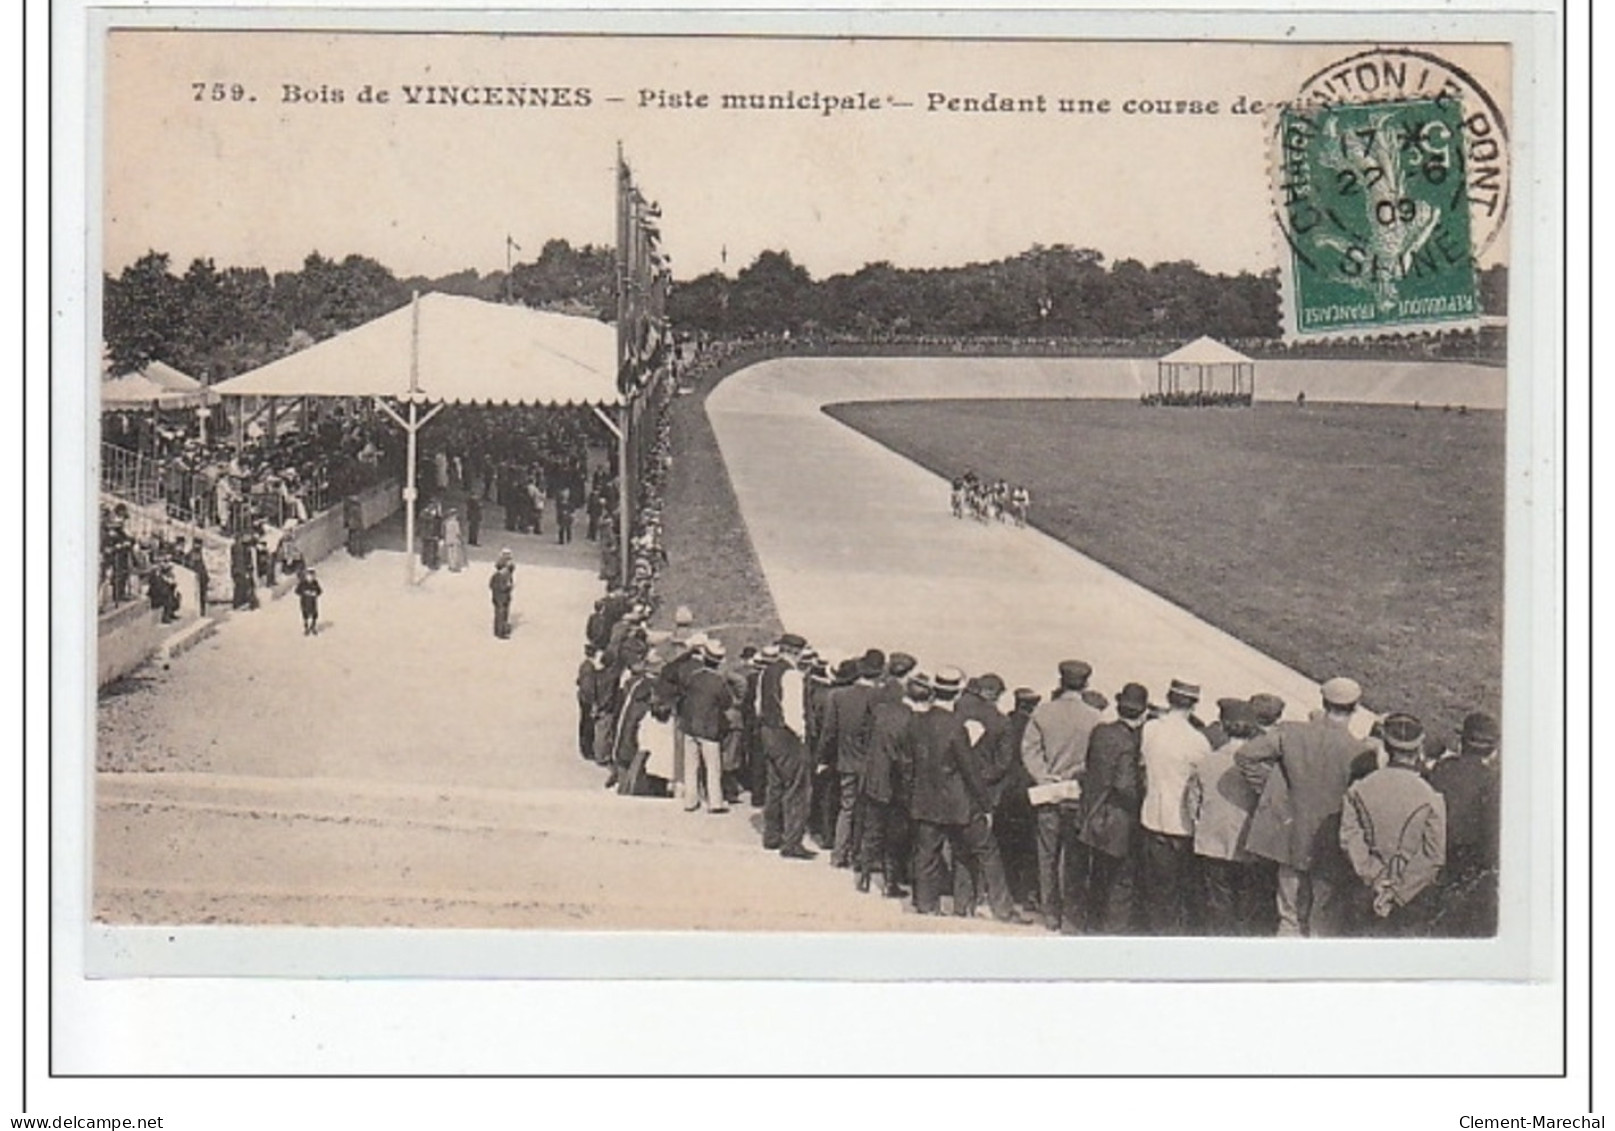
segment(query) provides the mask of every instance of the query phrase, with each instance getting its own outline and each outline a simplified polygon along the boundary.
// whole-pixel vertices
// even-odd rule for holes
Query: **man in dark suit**
[[[956,861],[963,860],[966,868],[983,879],[995,919],[1010,922],[1023,922],[1009,901],[1000,858],[990,836],[991,799],[974,766],[966,724],[953,710],[963,684],[963,673],[953,668],[941,668],[932,678],[933,699],[928,709],[915,715],[907,734],[914,775],[910,806],[915,825],[915,905],[920,914],[939,914],[941,890],[945,874],[944,845],[951,846]]]
[[[1495,756],[1500,739],[1499,724],[1489,715],[1478,712],[1467,715],[1462,724],[1459,753],[1442,756],[1428,772],[1428,781],[1444,798],[1447,816],[1446,868],[1441,881],[1455,910],[1444,918],[1444,933],[1483,937],[1496,934],[1500,775]]]
[[[832,689],[825,694],[823,720],[819,731],[816,761],[819,768],[833,767],[838,787],[831,862],[834,867],[848,868],[853,865],[857,845],[856,806],[860,791],[860,780],[865,768],[871,712],[881,693],[876,681],[884,675],[886,659],[883,653],[873,649],[851,663],[856,676],[852,682]],[[860,882],[860,891],[867,887],[867,882]]]
[[[598,685],[600,675],[604,668],[598,649],[586,644],[584,657],[579,666],[576,682],[576,690],[579,709],[579,728],[578,739],[580,756],[585,760],[593,760],[594,746],[595,706],[600,693]]]
[[[1035,815],[1026,791],[1035,783],[1019,756],[1028,722],[1043,697],[1031,688],[1019,687],[1013,693],[1014,706],[1007,717],[1009,749],[1016,754],[1005,780],[993,818],[993,832],[999,846],[1012,897],[1021,908],[1036,908],[1038,901],[1038,875]]]
[[[888,677],[904,679],[904,697],[893,700],[885,691],[872,707],[864,770],[860,783],[861,814],[857,888],[867,892],[872,871],[881,870],[886,897],[900,898],[907,894],[901,885],[907,873],[912,850],[907,795],[912,769],[907,763],[907,734],[915,713],[930,701],[929,687],[923,679],[914,675],[914,658],[895,652],[888,662]]]
[[[758,712],[758,689],[763,668],[767,664],[763,651],[748,645],[741,653],[740,683],[735,687],[738,697],[739,755],[738,781],[749,793],[752,808],[762,808],[766,785],[766,761],[762,752]]]
[[[798,665],[806,642],[799,635],[786,633],[778,641],[779,655],[765,667],[759,682],[759,726],[768,767],[763,829],[763,848],[778,851],[786,859],[812,859],[817,855],[803,845],[810,798],[810,769],[802,735],[806,715],[804,674]]]
[[[639,732],[642,721],[653,709],[660,712],[657,718],[665,718],[668,706],[656,700],[653,677],[648,672],[648,654],[637,653],[623,662],[625,667],[608,669],[618,682],[610,689],[610,713],[603,718],[607,734],[606,747],[611,770],[605,788],[615,788],[623,795],[641,795],[647,791]]]
[[[1080,838],[1090,850],[1088,886],[1081,905],[1087,910],[1085,927],[1089,933],[1126,934],[1135,928],[1135,897],[1140,834],[1139,817],[1143,794],[1140,760],[1141,729],[1148,715],[1149,695],[1142,685],[1130,682],[1116,695],[1117,720],[1099,723],[1090,734],[1082,782]]]
[[[971,758],[986,791],[989,808],[976,819],[987,822],[990,815],[999,811],[1014,765],[1019,763],[1019,749],[1010,745],[1011,730],[1008,720],[996,706],[1005,689],[1004,681],[994,672],[971,678],[956,701],[955,712],[964,722],[971,741]],[[982,890],[984,877],[973,873],[956,859],[954,871],[955,904],[967,915],[973,915]],[[989,827],[986,836],[992,840],[992,853],[1003,859],[996,828]],[[990,906],[994,902],[991,893],[987,893]],[[1013,902],[1006,890],[1005,899]]]
[[[508,639],[511,632],[510,614],[513,595],[515,565],[509,550],[502,550],[489,583],[493,608],[493,633],[497,639]]]
[[[558,495],[556,505],[557,536],[558,544],[569,544],[572,540],[574,505],[570,488],[564,486]]]

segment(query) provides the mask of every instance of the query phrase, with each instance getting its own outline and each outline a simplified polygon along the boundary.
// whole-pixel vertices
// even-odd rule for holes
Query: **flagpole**
[[[405,507],[405,561],[406,587],[415,584],[414,546],[417,488],[417,455],[418,407],[416,395],[419,391],[418,369],[419,357],[419,291],[412,294],[411,311],[411,337],[409,381],[409,413],[407,431],[407,483],[404,491]]]
[[[632,529],[628,458],[631,421],[629,382],[624,380],[629,350],[629,317],[628,242],[631,237],[631,226],[628,213],[630,177],[619,139],[617,146],[617,322],[616,326],[619,392],[622,398],[618,444],[619,582],[626,589],[630,579],[629,545]]]

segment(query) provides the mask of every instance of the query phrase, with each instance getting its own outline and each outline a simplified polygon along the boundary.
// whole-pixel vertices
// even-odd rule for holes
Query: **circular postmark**
[[[1462,157],[1476,255],[1483,253],[1494,242],[1504,227],[1510,196],[1510,162],[1507,121],[1491,94],[1463,69],[1431,53],[1417,49],[1376,47],[1347,57],[1317,72],[1303,83],[1295,100],[1296,104],[1363,103],[1399,100],[1430,100],[1439,105],[1454,103],[1462,110]]]
[[[1286,284],[1286,325],[1297,334],[1372,333],[1435,327],[1478,320],[1477,259],[1503,232],[1509,198],[1507,126],[1494,99],[1466,71],[1427,52],[1402,48],[1376,48],[1353,54],[1315,73],[1279,112],[1275,133],[1274,186],[1278,224],[1292,253]]]

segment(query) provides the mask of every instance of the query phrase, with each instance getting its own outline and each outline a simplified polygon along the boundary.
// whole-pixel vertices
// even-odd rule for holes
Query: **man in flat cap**
[[[759,683],[759,726],[768,766],[763,828],[763,847],[790,859],[811,859],[817,855],[803,844],[808,818],[811,770],[802,737],[806,714],[805,676],[799,665],[806,643],[801,636],[787,632],[778,639],[779,655],[764,667]]]
[[[1347,787],[1339,831],[1340,843],[1362,885],[1353,904],[1362,933],[1379,936],[1402,936],[1419,933],[1429,918],[1433,902],[1431,891],[1446,860],[1447,825],[1445,799],[1418,773],[1425,731],[1417,717],[1396,712],[1382,719],[1381,732],[1388,763]]]
[[[1277,891],[1278,934],[1282,937],[1339,935],[1343,925],[1339,896],[1351,873],[1339,845],[1339,821],[1346,788],[1375,757],[1374,746],[1352,734],[1351,725],[1362,688],[1350,678],[1336,677],[1322,684],[1323,711],[1307,722],[1284,722],[1246,744],[1235,755],[1237,765],[1260,797],[1246,837],[1247,851],[1278,864]]]
[[[1252,695],[1249,701],[1259,733],[1264,733],[1280,722],[1286,708],[1285,700],[1275,694],[1262,692]]]
[[[1034,709],[1026,726],[1020,751],[1024,767],[1037,786],[1079,782],[1084,768],[1090,736],[1102,714],[1084,698],[1093,669],[1083,660],[1066,660],[1058,665],[1059,685],[1048,700]],[[1039,906],[1048,930],[1075,933],[1082,929],[1084,912],[1079,901],[1086,882],[1087,850],[1078,838],[1080,801],[1073,799],[1035,805],[1039,878]]]
[[[1256,903],[1262,889],[1251,857],[1245,848],[1245,836],[1259,796],[1240,771],[1235,761],[1236,752],[1258,733],[1255,710],[1247,699],[1227,698],[1218,700],[1220,727],[1224,737],[1195,768],[1188,787],[1188,806],[1203,894],[1204,926],[1207,934],[1222,936],[1253,934],[1252,926],[1262,920],[1266,909]]]
[[[894,651],[887,657],[885,673],[877,680],[880,700],[891,702],[902,702],[905,696],[905,687],[909,674],[916,668],[917,662],[914,656],[900,651]]]
[[[1210,744],[1190,718],[1201,694],[1198,685],[1174,678],[1169,685],[1166,711],[1143,726],[1140,742],[1140,757],[1144,778],[1144,795],[1140,818],[1143,831],[1142,879],[1146,925],[1152,934],[1177,935],[1199,930],[1201,916],[1198,895],[1198,871],[1193,850],[1193,830],[1188,799],[1189,784],[1198,766],[1211,754]]]
[[[1451,894],[1453,913],[1443,919],[1443,932],[1472,937],[1488,937],[1496,933],[1500,799],[1500,774],[1494,759],[1499,740],[1498,722],[1488,714],[1476,712],[1466,716],[1459,734],[1459,752],[1442,757],[1427,774],[1430,784],[1444,797],[1447,813],[1447,861],[1442,883]]]
[[[1033,712],[1042,701],[1042,695],[1029,687],[1019,687],[1012,692],[1012,708],[1006,717],[1007,729],[1006,744],[1012,756],[1009,769],[993,819],[993,834],[998,843],[1012,897],[1019,906],[1029,909],[1037,907],[1039,891],[1036,826],[1035,814],[1027,792],[1035,783],[1021,758],[1022,743]]]

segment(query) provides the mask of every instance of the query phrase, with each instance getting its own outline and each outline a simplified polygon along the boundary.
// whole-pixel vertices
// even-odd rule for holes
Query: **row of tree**
[[[1128,258],[1107,266],[1097,250],[1038,246],[1011,258],[953,268],[907,270],[883,261],[817,281],[785,251],[765,251],[733,278],[715,271],[675,286],[668,307],[675,329],[713,334],[956,335],[1181,340],[1203,335],[1248,340],[1280,335],[1277,273],[1212,274],[1185,260],[1147,266]],[[183,274],[174,274],[168,255],[154,251],[104,281],[104,339],[114,371],[123,373],[159,359],[210,383],[235,375],[399,308],[417,291],[453,293],[611,319],[615,311],[615,260],[611,248],[549,240],[535,260],[485,275],[471,269],[438,278],[400,277],[373,259],[353,254],[337,262],[313,252],[298,271],[269,272],[262,268],[218,267],[209,259],[194,260]],[[1482,273],[1482,304],[1488,313],[1506,312],[1506,267]]]
[[[485,276],[472,269],[437,278],[399,277],[375,259],[352,254],[339,261],[311,252],[299,270],[271,273],[263,268],[217,267],[211,259],[195,259],[182,274],[175,274],[168,254],[152,251],[104,282],[103,339],[111,367],[122,374],[159,359],[209,383],[240,374],[401,307],[416,293],[442,292],[603,317],[615,314],[614,252],[588,244],[576,249],[564,240],[551,240],[536,260]]]
[[[676,286],[670,310],[676,326],[718,334],[823,332],[863,337],[906,335],[1049,337],[1174,341],[1206,335],[1226,339],[1276,338],[1281,334],[1278,272],[1213,274],[1186,260],[1149,265],[1127,258],[1107,266],[1098,250],[1040,245],[1012,258],[943,269],[902,269],[883,261],[817,282],[784,251],[765,251],[733,279],[716,271]],[[1497,266],[1481,274],[1482,305],[1488,313],[1506,313],[1506,268]]]

